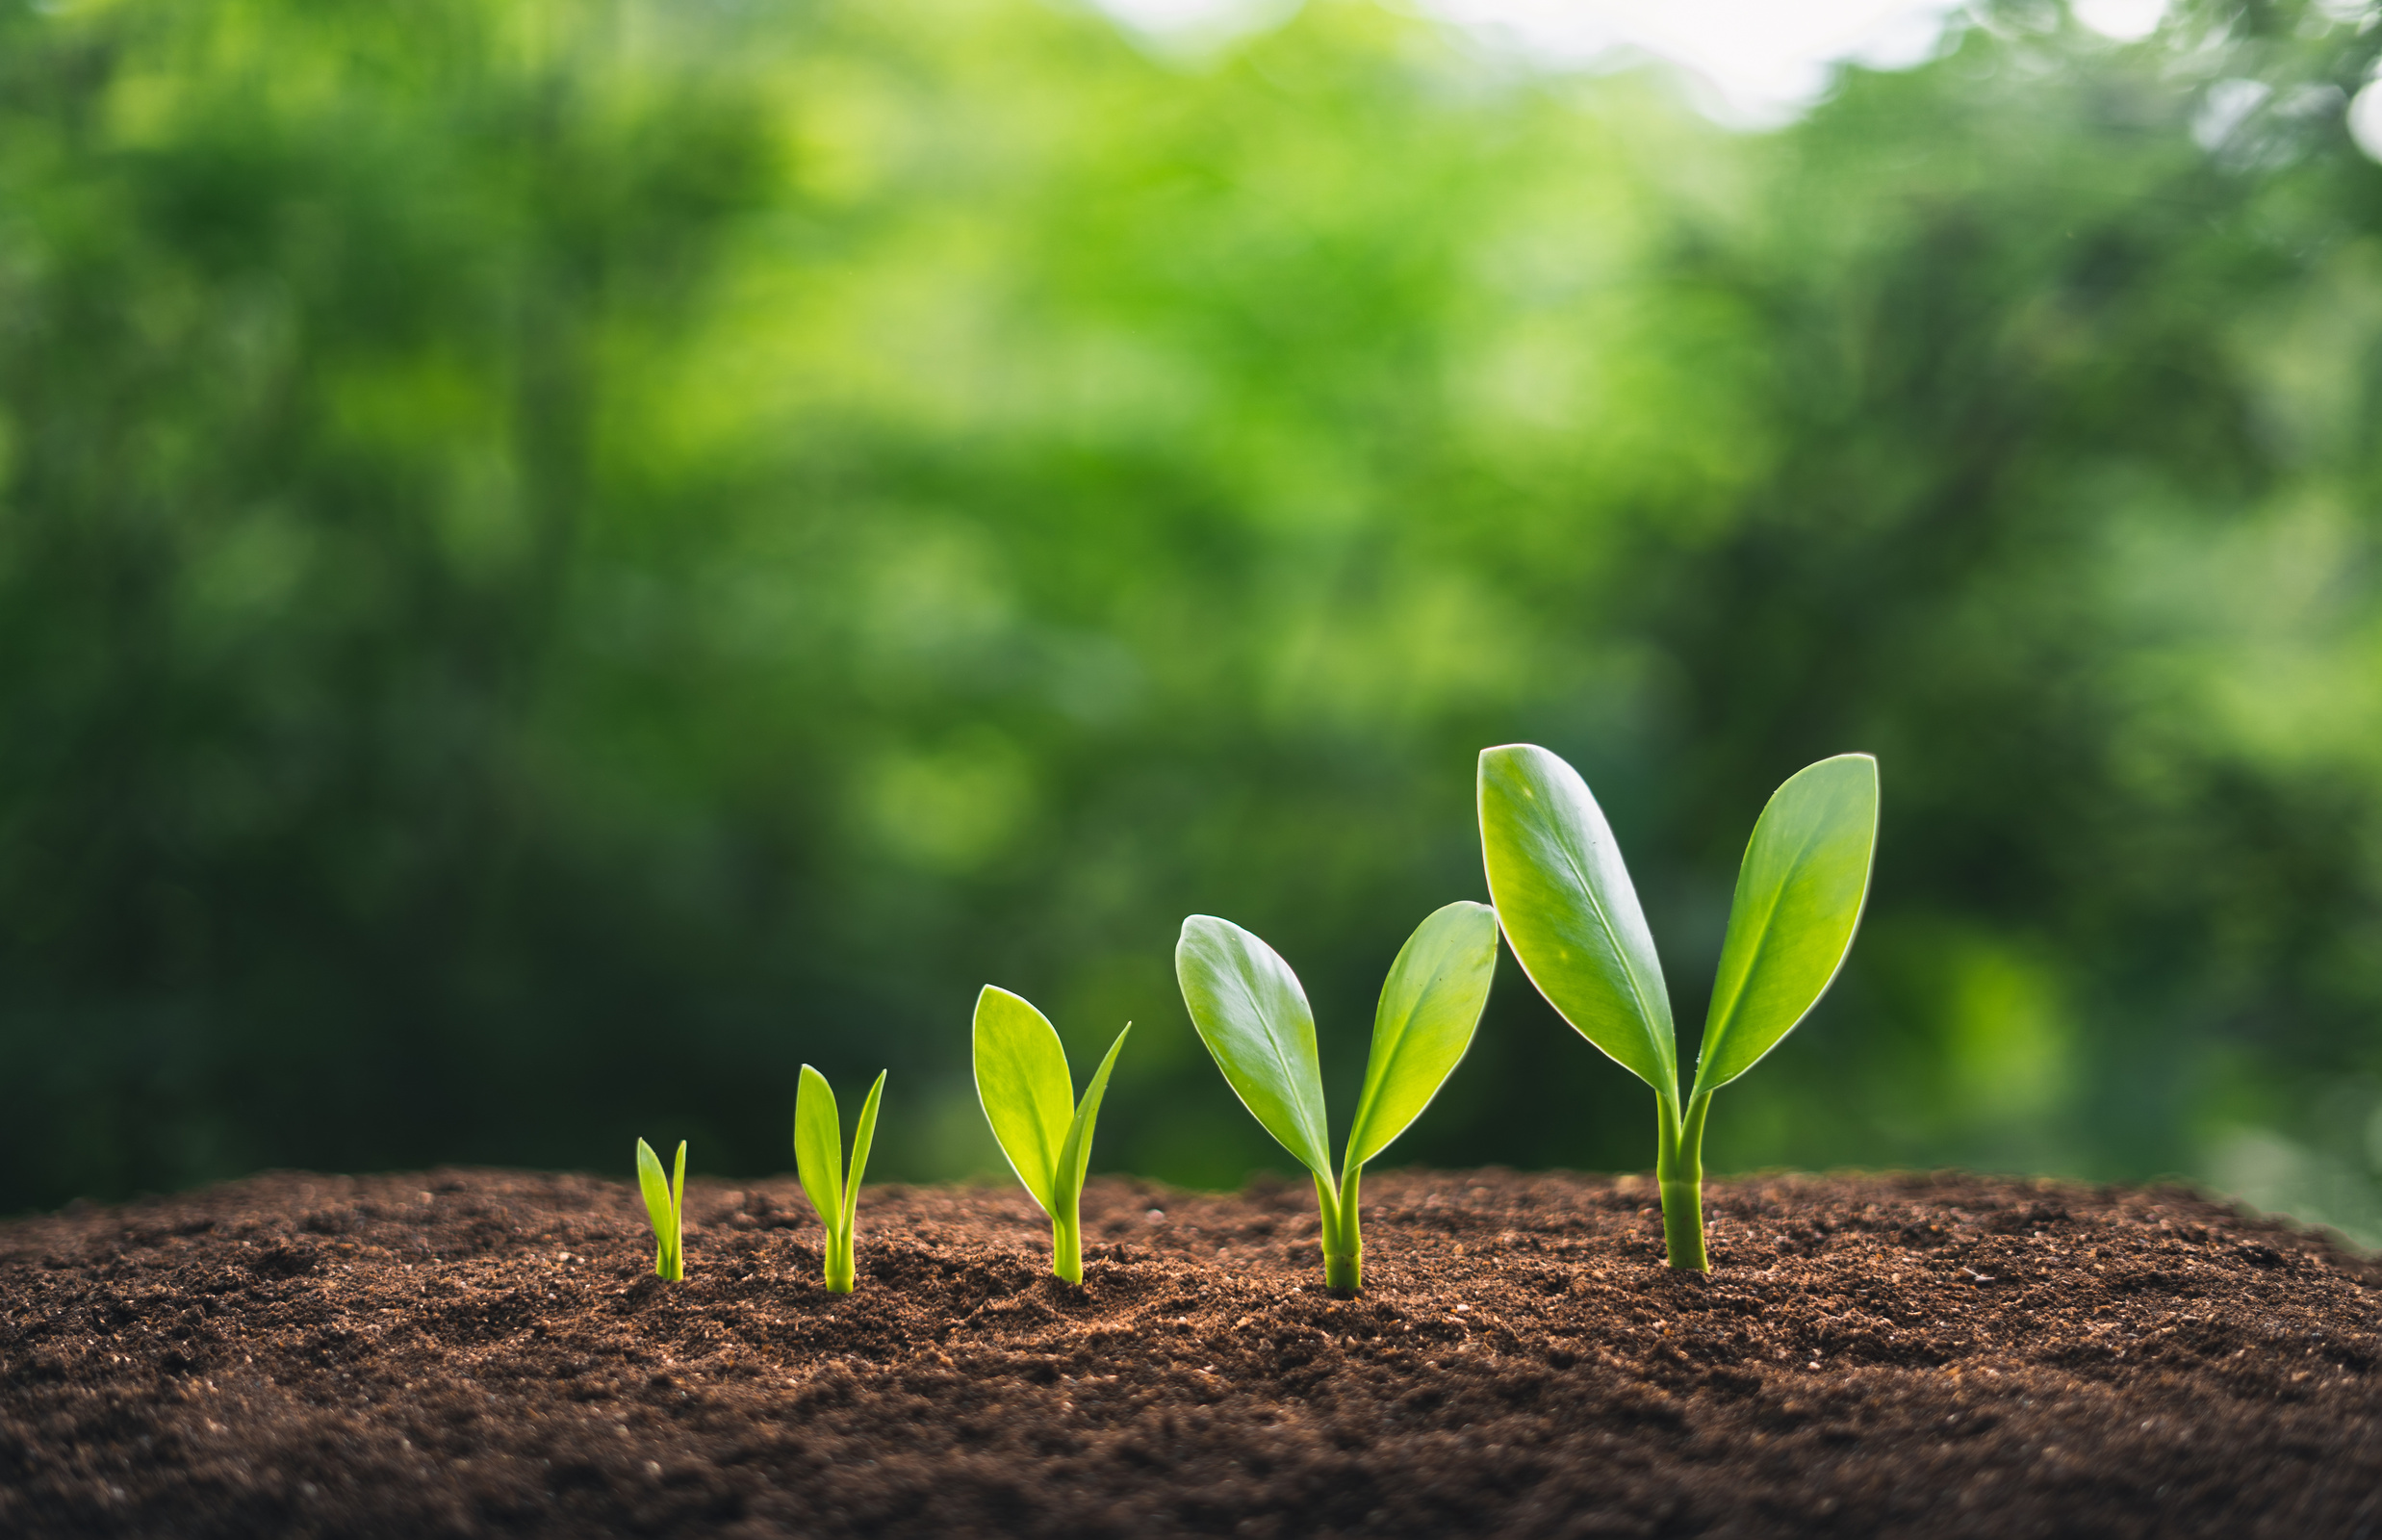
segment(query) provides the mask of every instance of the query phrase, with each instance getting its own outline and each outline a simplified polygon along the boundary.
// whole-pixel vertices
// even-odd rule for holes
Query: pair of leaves
[[[1327,1124],[1312,1012],[1294,972],[1267,943],[1229,920],[1195,914],[1185,921],[1176,953],[1178,978],[1195,1027],[1235,1092],[1260,1123],[1326,1186],[1338,1186],[1327,1149]],[[1459,901],[1429,914],[1401,949],[1382,988],[1364,1085],[1345,1150],[1344,1171],[1361,1168],[1414,1122],[1450,1075],[1472,1041],[1494,975],[1498,933],[1496,913],[1485,905]]]
[[[795,1116],[794,1141],[799,1181],[831,1237],[849,1236],[855,1223],[858,1198],[873,1137],[886,1072],[881,1071],[865,1098],[854,1139],[848,1177],[844,1169],[839,1112],[832,1087],[821,1073],[807,1064],[801,1066]]]
[[[989,984],[981,990],[973,1017],[973,1061],[980,1102],[1003,1152],[1023,1185],[1054,1222],[1074,1224],[1088,1168],[1094,1125],[1114,1065],[1131,1029],[1129,1022],[1107,1053],[1079,1104],[1073,1096],[1070,1069],[1057,1030],[1030,1001]]]
[[[1581,777],[1558,756],[1530,744],[1483,750],[1478,770],[1478,807],[1489,886],[1513,952],[1539,990],[1585,1039],[1677,1103],[1678,1091],[1675,1033],[1667,991],[1651,935],[1609,826]],[[1691,1095],[1708,1094],[1749,1070],[1805,1017],[1832,982],[1851,945],[1864,903],[1873,860],[1879,806],[1876,760],[1855,753],[1825,759],[1795,774],[1774,794],[1757,822],[1741,865]]]
[[[656,1275],[675,1281],[682,1277],[682,1205],[686,1144],[682,1140],[677,1149],[674,1174],[666,1178],[658,1156],[641,1137],[635,1149],[640,1188],[657,1240]]]

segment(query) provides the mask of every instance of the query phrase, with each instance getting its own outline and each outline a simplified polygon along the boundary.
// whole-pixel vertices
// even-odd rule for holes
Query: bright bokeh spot
[[[1882,68],[1906,68],[1931,56],[1958,7],[1957,0],[1812,0],[1791,5],[1764,4],[1757,0],[1423,0],[1422,8],[1482,38],[1567,67],[1609,68],[1652,60],[1683,73],[1699,107],[1723,120],[1745,126],[1773,124],[1791,117],[1825,94],[1836,65],[1849,61]],[[1257,30],[1295,12],[1292,0],[1098,0],[1105,10],[1138,31],[1162,38],[1212,38]],[[2139,6],[2141,0],[2105,0],[2112,4]]]
[[[2156,30],[2167,12],[2167,0],[2073,0],[2070,13],[2083,24],[2106,37],[2121,41],[2136,41],[2147,38]]]
[[[2364,88],[2352,100],[2347,113],[2347,125],[2353,140],[2368,156],[2382,162],[2382,81],[2376,81]]]

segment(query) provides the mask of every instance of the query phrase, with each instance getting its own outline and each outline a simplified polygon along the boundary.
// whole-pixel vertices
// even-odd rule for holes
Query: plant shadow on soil
[[[1710,1183],[1712,1276],[1667,1270],[1651,1182],[1551,1174],[1402,1172],[1368,1178],[1365,1294],[1344,1300],[1321,1290],[1312,1193],[1272,1181],[1222,1197],[1102,1178],[1085,1194],[1086,1287],[1047,1275],[1048,1224],[1015,1189],[872,1188],[861,1203],[858,1292],[823,1291],[817,1225],[792,1181],[691,1186],[683,1283],[653,1279],[650,1235],[632,1188],[585,1177],[451,1170],[367,1179],[278,1173],[200,1193],[0,1225],[0,1530],[14,1536],[998,1536],[2279,1535],[2382,1534],[2382,1264],[2186,1194],[1945,1175],[1782,1177]]]

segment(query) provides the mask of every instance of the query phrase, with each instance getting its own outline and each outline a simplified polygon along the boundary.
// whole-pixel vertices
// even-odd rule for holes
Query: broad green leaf
[[[1185,920],[1176,952],[1178,981],[1197,1032],[1243,1105],[1288,1151],[1327,1182],[1333,1179],[1326,1147],[1326,1124],[1312,1013],[1297,979],[1284,961],[1260,939],[1229,920],[1194,914]]]
[[[981,990],[974,1014],[973,1043],[974,1073],[981,1105],[1004,1154],[1027,1190],[1048,1214],[1053,1210],[1061,1154],[1074,1111],[1074,1099],[1064,1049],[1055,1029],[1037,1008],[1015,993],[987,985]]]
[[[832,1231],[839,1225],[844,1207],[839,1115],[833,1091],[825,1077],[806,1064],[800,1073],[794,1129],[794,1142],[799,1181],[824,1225]]]
[[[854,1138],[849,1173],[843,1193],[843,1224],[846,1234],[851,1231],[857,1212],[857,1205],[877,1122],[882,1092],[888,1071],[882,1070],[864,1100]]]
[[[1865,900],[1873,860],[1880,802],[1876,760],[1854,753],[1826,759],[1804,769],[1779,787],[1756,823],[1741,866],[1694,1082],[1696,1092],[1714,1091],[1750,1069],[1801,1020],[1828,988],[1848,953]]]
[[[1364,1087],[1349,1137],[1345,1170],[1364,1166],[1402,1133],[1429,1104],[1468,1049],[1486,1001],[1495,970],[1498,943],[1497,912],[1483,904],[1457,901],[1435,911],[1419,926],[1395,960],[1380,995]]]
[[[641,1192],[658,1241],[666,1247],[675,1233],[674,1221],[677,1209],[666,1173],[656,1154],[641,1137],[637,1142],[636,1158]]]
[[[1097,1116],[1114,1063],[1132,1028],[1129,1021],[1113,1043],[1074,1113],[1063,1142],[1055,1166],[1054,1199],[1060,1209],[1069,1208],[1079,1200],[1086,1177]],[[1044,1204],[1046,1213],[1053,1212],[1053,1204]]]
[[[1564,759],[1536,745],[1510,745],[1481,751],[1477,789],[1484,860],[1492,900],[1515,957],[1542,994],[1590,1042],[1657,1090],[1677,1097],[1676,1039],[1669,999],[1650,932],[1613,834],[1584,782]]]

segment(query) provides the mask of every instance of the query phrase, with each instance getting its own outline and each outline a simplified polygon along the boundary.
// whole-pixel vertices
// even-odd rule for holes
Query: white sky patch
[[[2147,38],[2156,30],[2168,9],[2167,0],[2070,0],[2070,13],[2084,25],[2114,40],[2135,41]]]
[[[1405,0],[1489,41],[1568,65],[1601,68],[1653,60],[1683,74],[1699,106],[1725,121],[1747,126],[1780,123],[1806,108],[1825,91],[1836,64],[1850,62],[1885,69],[1912,66],[1933,55],[1961,0]],[[1095,0],[1110,14],[1161,42],[1217,40],[1277,23],[1294,12],[1298,0]],[[2164,0],[2099,0],[2105,5],[2164,8]]]
[[[2347,110],[2347,127],[2355,142],[2371,159],[2382,163],[2382,79],[2375,79],[2363,88],[2351,101]]]

